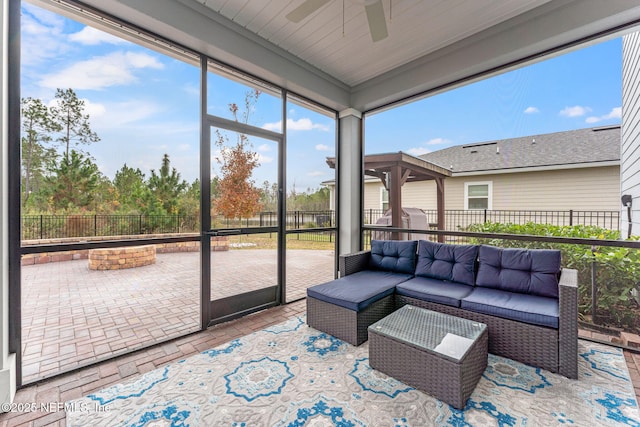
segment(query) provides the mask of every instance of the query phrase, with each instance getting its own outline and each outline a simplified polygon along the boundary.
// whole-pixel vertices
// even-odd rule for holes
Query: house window
[[[381,199],[381,208],[385,213],[389,208],[389,193],[387,189],[383,187],[381,189],[380,201]]]
[[[472,182],[470,183],[465,183],[465,210],[486,209],[492,209],[492,182]]]

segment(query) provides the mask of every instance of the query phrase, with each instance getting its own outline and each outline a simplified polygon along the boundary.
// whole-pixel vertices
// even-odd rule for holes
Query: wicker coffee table
[[[487,326],[484,324],[412,306],[406,305],[370,326],[368,330],[369,340],[369,362],[371,367],[429,394],[459,409],[464,408],[466,401],[472,393],[487,365],[488,337]]]

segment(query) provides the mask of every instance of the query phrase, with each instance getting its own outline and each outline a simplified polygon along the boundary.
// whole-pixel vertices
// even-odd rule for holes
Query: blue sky
[[[444,93],[374,115],[366,120],[366,153],[394,152],[400,150],[418,155],[456,145],[615,124],[619,124],[621,120],[621,87],[622,43],[620,37],[577,50]]]
[[[111,179],[123,164],[139,168],[149,176],[150,169],[159,169],[164,152],[170,155],[171,164],[190,183],[199,176],[200,100],[200,71],[198,66],[188,64],[23,2],[22,11],[22,97],[41,98],[47,105],[53,105],[56,88],[73,88],[85,104],[85,110],[89,115],[92,129],[98,133],[102,141],[81,148],[90,153],[103,173]],[[326,166],[325,157],[334,155],[334,119],[289,102],[287,106],[288,116],[287,154],[288,190],[295,184],[297,192],[318,188],[321,182],[333,178],[335,172]],[[247,87],[209,72],[208,110],[210,114],[231,118],[228,103],[242,104]],[[276,131],[281,131],[282,100],[263,92],[251,115],[250,124]],[[260,187],[265,180],[277,181],[277,152],[275,143],[257,138],[250,138],[261,165],[254,172],[254,179]],[[212,173],[217,173],[216,153],[213,148]],[[230,143],[236,142],[230,134]]]
[[[73,88],[86,105],[92,127],[102,140],[84,149],[93,156],[101,171],[111,179],[124,163],[139,168],[148,175],[151,168],[158,170],[163,153],[169,154],[173,165],[189,183],[198,177],[199,160],[199,68],[115,37],[23,2],[22,11],[22,97],[38,97],[51,106],[56,88]],[[366,153],[402,151],[417,155],[454,145],[621,123],[621,39],[613,39],[390,110],[369,116],[365,119]],[[334,155],[335,124],[332,118],[290,103],[288,107],[287,189],[294,187],[299,191],[319,187],[320,183],[333,178],[333,171],[326,166],[325,158]],[[208,113],[229,118],[228,107],[229,102],[241,103],[247,87],[209,72]],[[251,124],[276,131],[281,129],[281,99],[263,93],[251,117]],[[252,138],[252,142],[262,164],[253,174],[258,186],[265,180],[275,182],[277,175],[277,152],[275,143]],[[213,160],[213,174],[217,166]]]

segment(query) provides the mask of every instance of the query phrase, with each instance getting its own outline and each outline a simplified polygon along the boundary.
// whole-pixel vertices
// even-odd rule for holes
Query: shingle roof
[[[498,170],[592,163],[616,161],[620,161],[620,126],[591,128],[493,141],[456,146],[425,154],[419,157],[440,166],[449,169],[454,173]]]

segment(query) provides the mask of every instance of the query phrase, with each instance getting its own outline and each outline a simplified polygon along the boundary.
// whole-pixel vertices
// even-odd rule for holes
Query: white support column
[[[0,234],[1,238],[0,251],[0,332],[1,336],[0,343],[0,403],[10,403],[15,396],[16,388],[16,361],[15,354],[9,354],[9,318],[8,309],[9,289],[8,266],[9,255],[8,230],[8,109],[7,89],[8,85],[8,9],[9,0],[0,0],[1,10],[0,28],[2,45],[0,60],[0,93],[2,101],[0,105],[0,136],[1,140],[0,151]]]
[[[347,109],[339,113],[339,132],[338,169],[339,233],[339,255],[350,253],[360,249],[362,208],[361,202],[363,173],[362,168],[363,157],[362,130],[362,113],[353,109]]]

